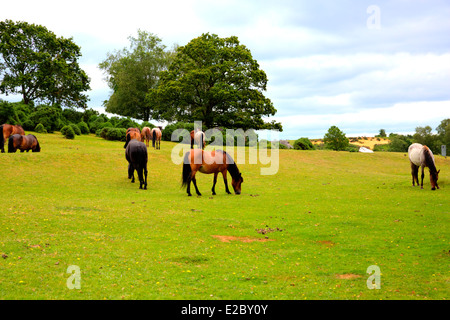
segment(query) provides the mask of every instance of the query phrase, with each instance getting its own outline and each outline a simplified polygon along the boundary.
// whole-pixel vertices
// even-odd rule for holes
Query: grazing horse
[[[39,143],[37,139],[34,135],[30,134],[26,135],[14,134],[9,137],[8,148],[8,153],[14,153],[18,150],[17,149],[21,150],[21,152],[32,150],[32,152],[40,152],[40,147]]]
[[[145,139],[146,146],[149,147],[149,141],[152,140],[152,130],[148,127],[144,127],[141,132],[141,142],[144,142]]]
[[[222,173],[227,194],[231,194],[228,187],[227,180],[227,171],[229,172],[232,178],[232,184],[235,194],[239,195],[241,192],[241,185],[243,182],[242,176],[237,166],[231,156],[224,151],[220,150],[214,150],[210,152],[199,149],[193,149],[185,154],[182,173],[182,187],[187,186],[187,192],[188,196],[192,196],[190,192],[190,183],[193,182],[197,195],[202,196],[198,189],[195,176],[198,171],[207,174],[214,174],[214,177],[212,190],[212,194],[216,196],[215,188],[218,172]]]
[[[143,142],[133,139],[128,143],[125,154],[126,155],[126,159],[129,163],[128,170],[128,179],[132,179],[131,182],[134,183],[135,181],[134,174],[134,170],[136,170],[138,174],[140,185],[139,189],[147,189],[147,176],[148,172],[147,167],[148,158],[147,147]]]
[[[128,128],[126,134],[126,142],[124,146],[124,148],[126,148],[128,144],[131,140],[135,139],[139,141],[141,141],[141,134],[139,129],[137,128]]]
[[[408,150],[409,159],[411,164],[412,181],[413,187],[416,181],[419,186],[418,171],[420,166],[422,168],[421,181],[421,189],[423,189],[424,172],[424,168],[428,166],[430,173],[431,190],[440,189],[437,182],[440,171],[441,170],[437,171],[433,154],[431,150],[426,146],[417,143],[413,143]]]
[[[152,146],[156,149],[160,149],[160,144],[162,136],[162,133],[160,128],[159,127],[157,128],[153,128],[152,131]]]
[[[0,145],[1,153],[5,153],[4,146],[5,142],[8,141],[9,137],[14,134],[26,135],[23,129],[20,125],[16,125],[4,124],[0,126]]]
[[[190,134],[191,140],[191,149],[194,149],[194,143],[199,147],[197,148],[204,149],[205,147],[206,142],[205,139],[205,133],[202,131],[198,129],[194,130],[192,130]]]

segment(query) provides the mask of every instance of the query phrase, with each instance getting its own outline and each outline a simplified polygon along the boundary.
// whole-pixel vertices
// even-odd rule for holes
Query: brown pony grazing
[[[141,134],[139,128],[128,128],[126,134],[126,142],[124,146],[124,148],[126,148],[128,144],[131,140],[136,139],[136,140],[141,141]]]
[[[156,128],[153,128],[152,131],[152,146],[156,149],[160,149],[160,144],[162,136],[162,133],[160,127]]]
[[[222,173],[227,194],[231,194],[228,188],[227,179],[227,171],[229,172],[232,178],[232,184],[235,194],[239,195],[241,192],[241,185],[243,182],[242,176],[237,166],[231,156],[224,151],[220,150],[216,150],[210,152],[199,149],[193,149],[185,154],[182,173],[182,187],[187,186],[187,192],[188,196],[192,196],[190,192],[190,183],[193,182],[197,195],[201,196],[196,183],[195,175],[198,171],[202,173],[209,174],[214,173],[214,177],[212,190],[212,194],[216,196],[215,188],[218,172]]]
[[[152,140],[152,130],[148,127],[144,127],[141,132],[141,142],[144,142],[145,139],[146,146],[149,147],[149,141]]]
[[[5,153],[4,146],[5,142],[8,141],[9,137],[14,134],[26,135],[23,129],[20,125],[16,125],[4,124],[0,126],[0,148],[2,153]]]
[[[15,134],[9,137],[8,148],[8,153],[14,153],[18,150],[17,149],[21,150],[21,152],[32,150],[32,152],[40,152],[40,147],[39,143],[37,139],[34,135],[30,134],[26,135]]]
[[[416,181],[419,186],[418,171],[420,166],[422,168],[421,181],[421,189],[423,189],[424,172],[424,168],[428,166],[430,173],[430,181],[432,190],[439,189],[438,182],[437,184],[439,172],[441,171],[436,169],[434,157],[432,151],[426,146],[417,143],[413,143],[408,150],[409,159],[411,164],[412,181],[413,187]]]

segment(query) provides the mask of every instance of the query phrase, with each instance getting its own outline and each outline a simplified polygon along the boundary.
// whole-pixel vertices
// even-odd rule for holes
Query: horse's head
[[[431,189],[434,190],[439,189],[438,183],[437,183],[440,170],[437,171],[432,173],[430,171],[430,177]]]
[[[243,179],[241,173],[239,173],[237,177],[232,179],[232,185],[234,190],[237,195],[241,194],[241,184],[243,183]]]

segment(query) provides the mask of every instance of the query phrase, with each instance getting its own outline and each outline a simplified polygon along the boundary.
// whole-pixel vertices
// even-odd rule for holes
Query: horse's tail
[[[4,150],[4,145],[5,141],[4,140],[3,129],[3,125],[1,125],[0,128],[0,148],[3,152]]]
[[[130,133],[127,133],[126,136],[126,141],[124,147],[126,150],[126,146],[127,147],[130,140],[131,140],[130,137]]]
[[[187,185],[190,180],[192,170],[190,164],[190,152],[187,152],[184,157],[182,175],[182,188],[187,186]]]
[[[156,136],[156,132],[153,132],[152,137],[152,147],[155,147]]]
[[[203,134],[202,132],[200,141],[201,145],[201,149],[204,149],[204,133]]]
[[[11,153],[16,151],[16,149],[14,147],[14,138],[12,134],[9,138],[8,145],[8,153]]]
[[[35,135],[31,135],[35,138],[36,142],[36,146],[34,148],[33,152],[40,152],[41,148],[40,150],[40,145],[38,140],[37,139]]]

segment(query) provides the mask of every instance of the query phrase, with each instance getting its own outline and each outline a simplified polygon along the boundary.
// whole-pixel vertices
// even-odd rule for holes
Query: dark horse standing
[[[41,149],[39,143],[37,139],[34,135],[30,134],[26,135],[14,134],[9,137],[8,146],[8,153],[15,153],[18,149],[22,152],[32,150],[32,152],[40,152]]]
[[[214,177],[212,190],[212,194],[216,196],[215,188],[218,172],[222,173],[227,194],[231,194],[228,187],[227,180],[227,171],[229,172],[232,178],[232,185],[236,195],[241,193],[241,185],[243,182],[242,176],[237,166],[231,156],[224,151],[220,150],[214,150],[210,152],[199,149],[193,149],[185,154],[182,173],[182,187],[187,186],[187,192],[188,196],[191,196],[190,189],[190,183],[193,182],[197,195],[201,196],[196,183],[195,175],[198,171],[202,173],[209,174],[214,173]]]
[[[0,145],[1,153],[5,153],[4,146],[5,142],[8,141],[9,137],[14,134],[26,135],[23,129],[20,125],[16,125],[4,124],[0,126]]]
[[[133,184],[135,181],[134,174],[134,170],[137,171],[140,183],[140,189],[147,189],[147,168],[148,156],[146,144],[133,138],[128,144],[126,148],[126,158],[129,163],[128,170],[128,177]]]

